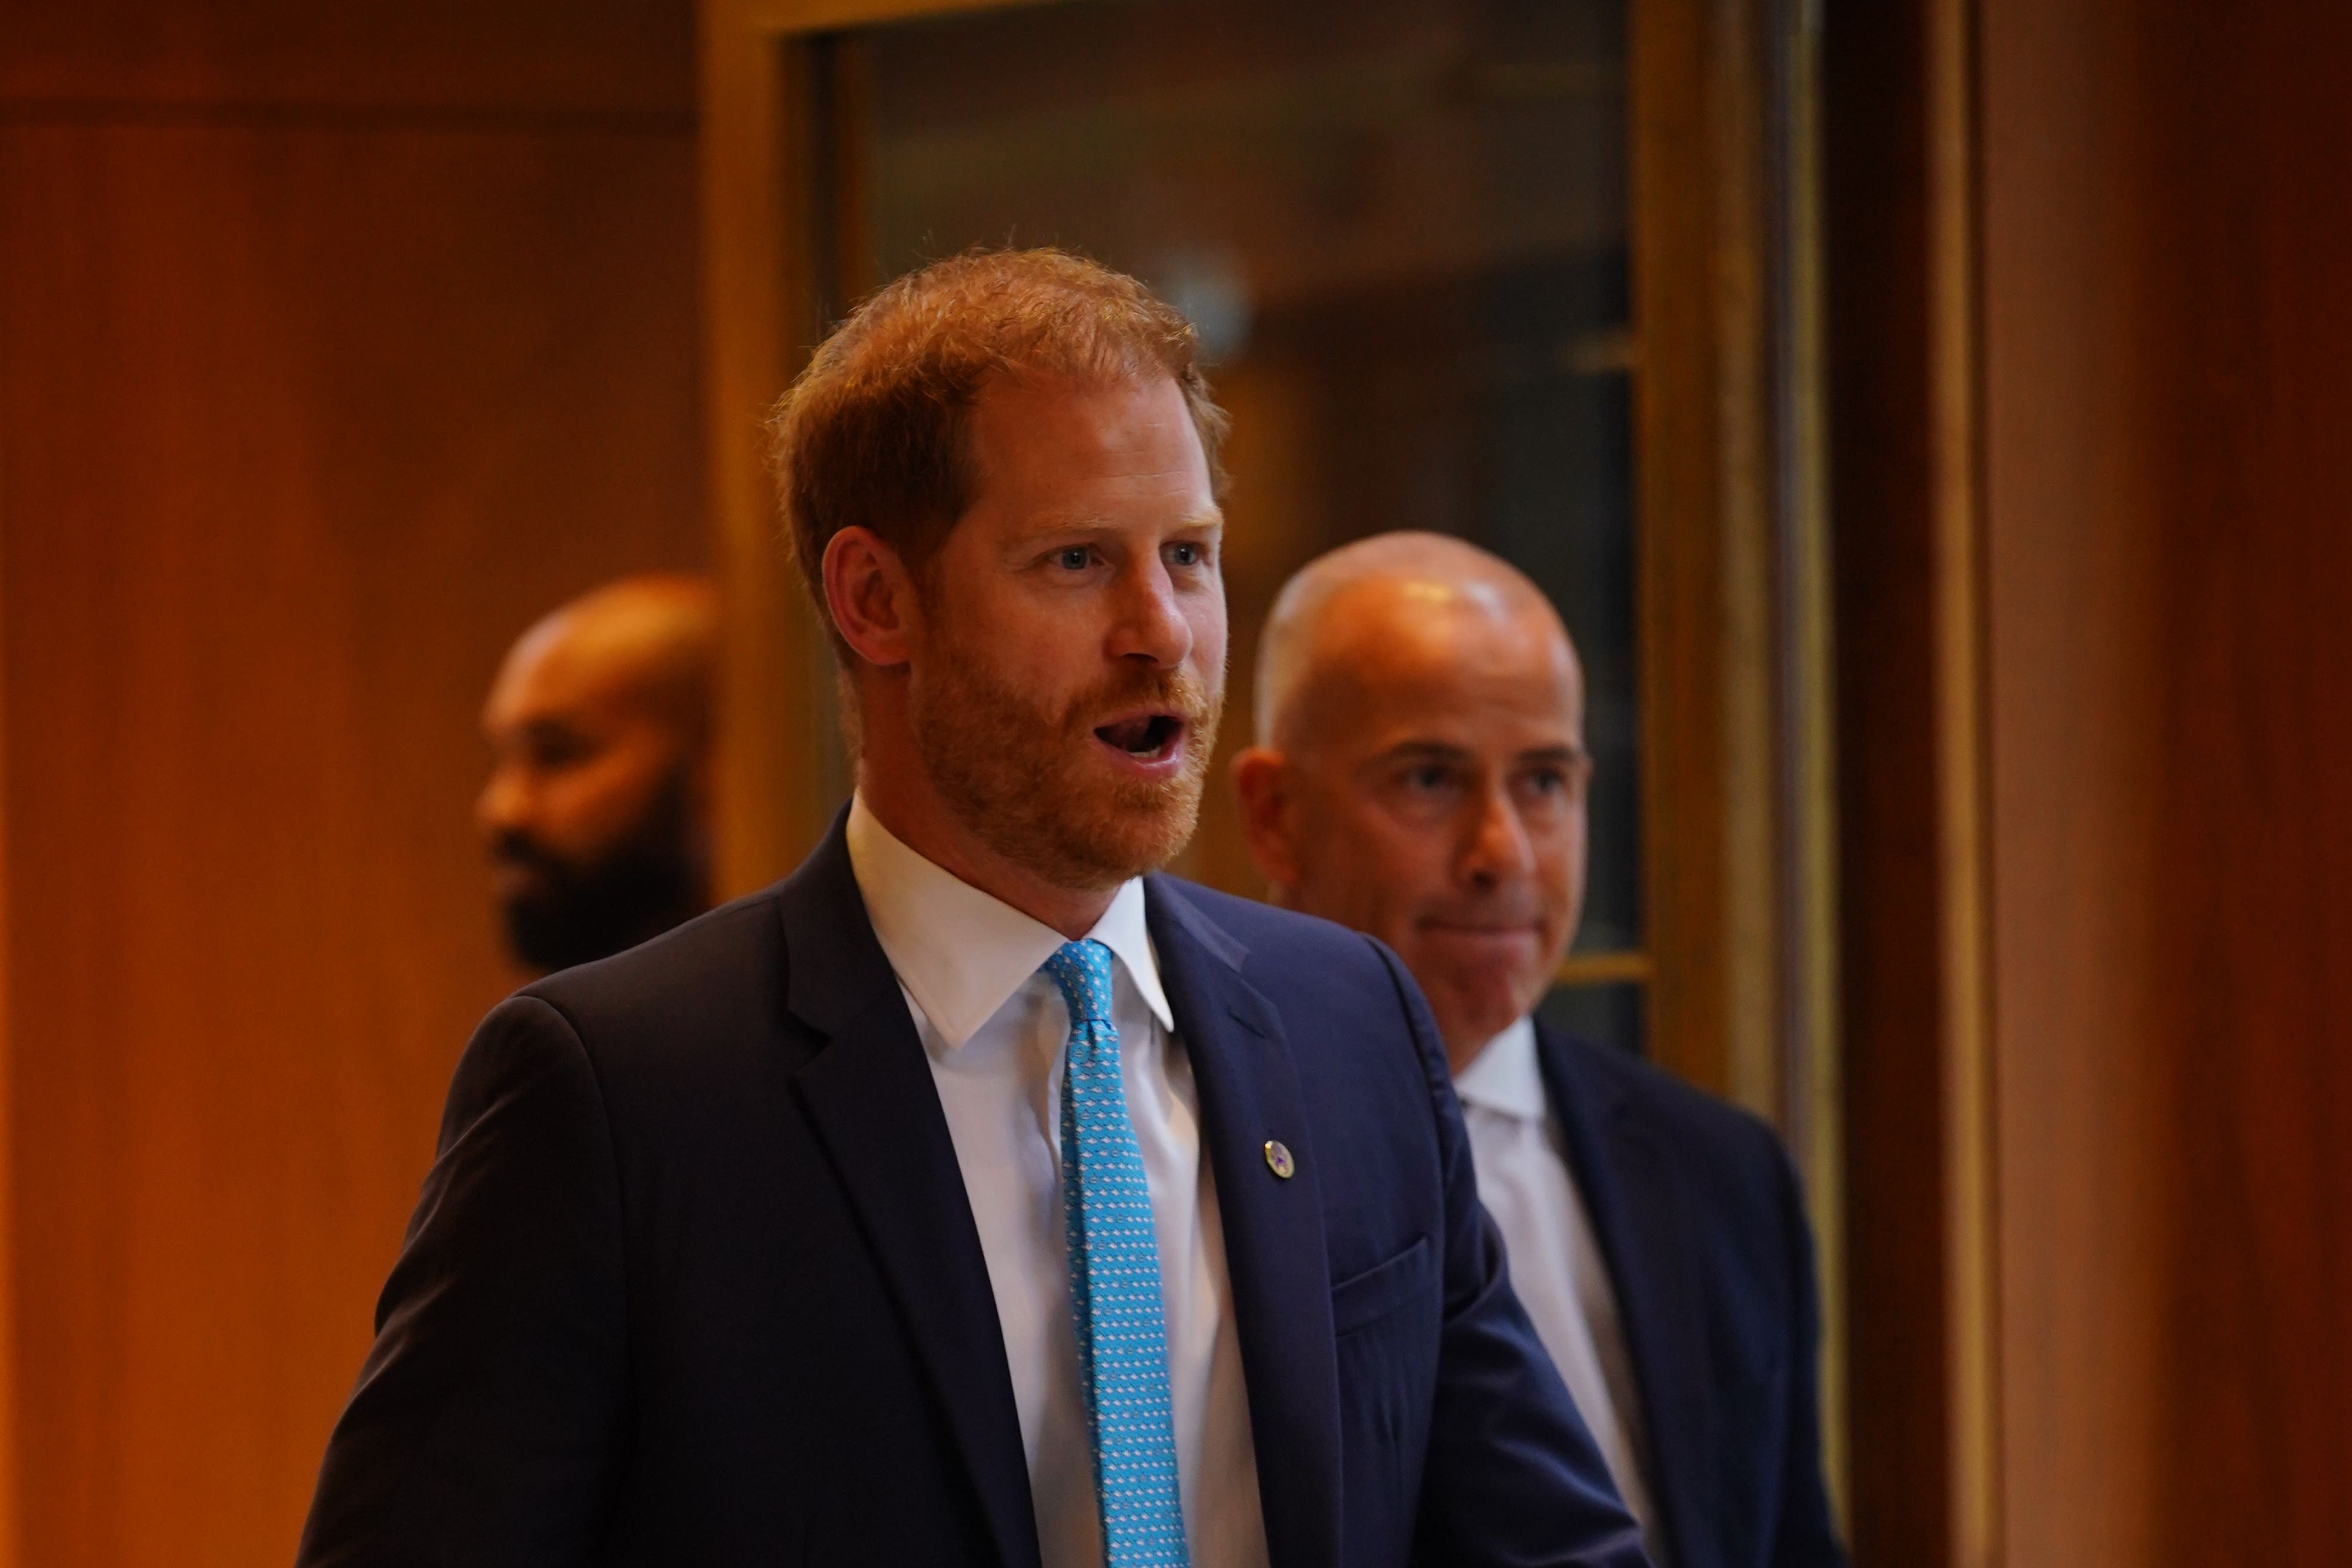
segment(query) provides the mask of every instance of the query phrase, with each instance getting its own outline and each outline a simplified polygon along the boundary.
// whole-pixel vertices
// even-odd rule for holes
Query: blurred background
[[[715,850],[724,894],[788,871],[846,792],[825,650],[782,562],[759,421],[824,327],[883,278],[976,244],[1061,244],[1143,276],[1196,320],[1234,425],[1228,566],[1236,647],[1227,747],[1244,733],[1255,627],[1286,574],[1333,543],[1402,526],[1461,533],[1519,562],[1556,598],[1586,658],[1596,761],[1591,902],[1548,1009],[1770,1118],[1796,1155],[1822,1245],[1832,1480],[1864,1568],[2352,1563],[2352,1038],[2341,981],[2352,962],[2352,8],[2290,0],[2220,11],[2175,0],[712,0],[10,1],[0,36],[0,1565],[239,1564],[286,1561],[431,1148],[447,1074],[472,1023],[511,984],[471,810],[490,763],[478,718],[508,645],[557,603],[628,572],[709,571],[724,600]],[[1222,778],[1182,870],[1255,893]]]

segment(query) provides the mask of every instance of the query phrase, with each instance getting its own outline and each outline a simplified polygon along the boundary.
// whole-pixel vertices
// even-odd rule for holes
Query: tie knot
[[[1090,938],[1066,943],[1043,966],[1056,982],[1067,1007],[1073,1027],[1094,1022],[1108,1022],[1111,1018],[1111,955],[1106,945]]]

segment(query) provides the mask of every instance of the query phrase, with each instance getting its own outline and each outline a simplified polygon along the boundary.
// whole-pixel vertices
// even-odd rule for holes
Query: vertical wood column
[[[1864,1563],[1996,1562],[2016,1568],[2185,1568],[2216,1563],[2338,1563],[2352,1556],[2352,1021],[2341,997],[2352,957],[2352,841],[2340,821],[2352,784],[2352,309],[2341,280],[2352,237],[2352,11],[2291,0],[2224,17],[2182,0],[1856,4],[1828,11],[1832,423],[1838,518],[1856,1549]]]
[[[1648,1047],[1658,1064],[1778,1122],[1783,1121],[1780,808],[1782,793],[1776,717],[1779,481],[1772,418],[1775,197],[1767,176],[1770,131],[1764,10],[1750,0],[1658,0],[1631,10],[1631,220],[1636,359],[1636,550],[1640,625],[1645,943],[1653,956]]]
[[[1849,1359],[1853,1549],[1864,1564],[1971,1565],[1997,1562],[2000,1517],[1990,1040],[1989,1031],[1986,779],[1972,10],[1963,0],[1857,4],[1830,5],[1824,26],[1824,169],[1837,622]]]
[[[2352,1562],[2352,308],[2344,280],[2352,245],[2352,10],[2318,0],[2280,0],[2224,15],[2179,0],[1982,0],[1984,350],[2002,1303],[2008,1563],[2018,1568]]]
[[[812,311],[815,203],[819,197],[811,52],[805,44],[779,35],[761,9],[741,0],[702,0],[699,10],[702,110],[706,131],[701,168],[712,514],[728,607],[718,774],[719,877],[728,896],[757,888],[787,873],[814,845],[824,826],[832,715],[830,652],[792,566],[767,456],[765,416],[824,329]]]

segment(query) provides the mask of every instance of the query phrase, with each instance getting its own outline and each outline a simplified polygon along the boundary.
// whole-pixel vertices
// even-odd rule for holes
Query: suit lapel
[[[985,1259],[926,1056],[892,972],[872,932],[850,865],[840,821],[824,841],[780,892],[789,967],[788,1005],[795,1017],[828,1041],[793,1080],[794,1087],[847,1193],[941,1404],[981,1501],[1000,1561],[1008,1568],[1035,1568],[1039,1553],[1024,1444]]]
[[[1199,1091],[1203,1145],[1213,1177],[1247,1391],[1262,1507],[1271,1559],[1280,1568],[1330,1568],[1339,1562],[1339,1392],[1318,1176],[1298,1081],[1276,1010],[1238,972],[1244,949],[1190,904],[1168,880],[1153,876],[1148,884],[1148,922],[1161,977]],[[1270,1139],[1286,1144],[1296,1159],[1296,1175],[1282,1180],[1270,1170],[1265,1146]]]
[[[1538,1026],[1538,1042],[1548,1094],[1561,1124],[1570,1166],[1611,1275],[1642,1401],[1653,1492],[1666,1521],[1668,1541],[1676,1562],[1701,1563],[1717,1504],[1714,1448],[1711,1355],[1695,1262],[1690,1254],[1679,1181],[1668,1149],[1653,1135],[1633,1103],[1595,1089],[1589,1075],[1573,1071],[1570,1043],[1548,1027]]]

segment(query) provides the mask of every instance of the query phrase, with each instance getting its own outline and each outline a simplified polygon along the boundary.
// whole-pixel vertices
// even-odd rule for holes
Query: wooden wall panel
[[[685,123],[693,117],[694,60],[689,0],[409,0],[409,4],[300,4],[296,0],[216,0],[171,5],[156,0],[8,0],[6,26],[0,29],[0,100],[13,106],[72,107],[114,118],[151,118],[174,109],[218,113],[233,106],[269,106],[311,112],[394,111],[414,119],[469,110],[515,118],[560,110]]]
[[[2352,778],[2352,313],[2341,280],[2352,233],[2351,13],[2328,4],[2273,4],[2223,16],[2190,5],[1984,3],[1983,59],[1988,548],[1991,568],[2001,1164],[2010,1560],[2013,1566],[2352,1561],[2352,1029],[2340,978],[2352,965],[2352,839],[2341,823]]]
[[[484,761],[474,715],[505,643],[543,608],[619,571],[705,559],[693,135],[683,115],[582,118],[577,104],[674,104],[691,50],[682,5],[629,78],[619,48],[572,108],[540,115],[528,69],[512,116],[352,114],[331,102],[281,115],[230,105],[199,115],[16,101],[0,121],[0,679],[5,685],[17,1515],[14,1562],[66,1565],[281,1563],[289,1557],[324,1437],[364,1353],[373,1302],[427,1163],[447,1071],[474,1019],[507,987],[468,814]],[[134,57],[117,93],[80,78],[75,89],[111,99],[163,91]],[[227,23],[218,37],[251,85],[275,79]],[[338,91],[368,79],[347,25]],[[484,36],[513,41],[513,7],[487,7]],[[380,97],[431,95],[395,68]],[[12,12],[9,85],[26,57]]]
[[[2223,15],[2178,0],[1912,0],[1828,11],[1833,426],[1838,458],[1857,1554],[1864,1564],[1960,1560],[2029,1568],[2352,1562],[2352,1028],[2340,977],[2352,965],[2352,838],[2340,823],[2352,774],[2352,309],[2340,281],[2352,235],[2352,10],[2290,0]],[[1955,1039],[1938,1021],[1932,907],[1954,881],[1929,822],[1956,783],[1932,714],[1952,685],[1925,674],[1955,574],[1981,580],[1983,869],[1988,876],[1995,1274],[1985,1387],[1951,1354],[1953,1294],[1937,1284],[1964,1250],[1931,1148],[1950,1129]],[[1980,418],[1970,552],[1936,554],[1921,521],[1942,493],[1930,389],[1958,380]],[[1972,170],[1959,276],[1975,329],[1955,340],[1938,330],[1934,150],[1957,134]],[[1945,105],[1916,85],[1938,26],[1963,22],[1971,92]],[[1998,1415],[1990,1499],[1961,1485],[1968,1403]],[[1979,1542],[1948,1523],[1965,1511],[1993,1524]]]
[[[2009,1542],[2017,1565],[2173,1563],[2157,1536],[2154,1454],[2178,1393],[2154,1312],[2168,1230],[2200,1217],[2158,1209],[2178,1103],[2171,1078],[2179,1064],[2158,1013],[2172,979],[2152,971],[2150,939],[2161,886],[2153,791],[2161,758],[2156,587],[2165,569],[2150,459],[2129,425],[2130,388],[2162,346],[2137,342],[2132,294],[2169,263],[2137,254],[2131,213],[2152,193],[2116,183],[2119,102],[2131,93],[2131,68],[2118,59],[2088,72],[2095,6],[2051,7],[2026,26],[1988,8],[1984,68],[1989,567],[1992,605],[1992,739],[2000,1107]]]

